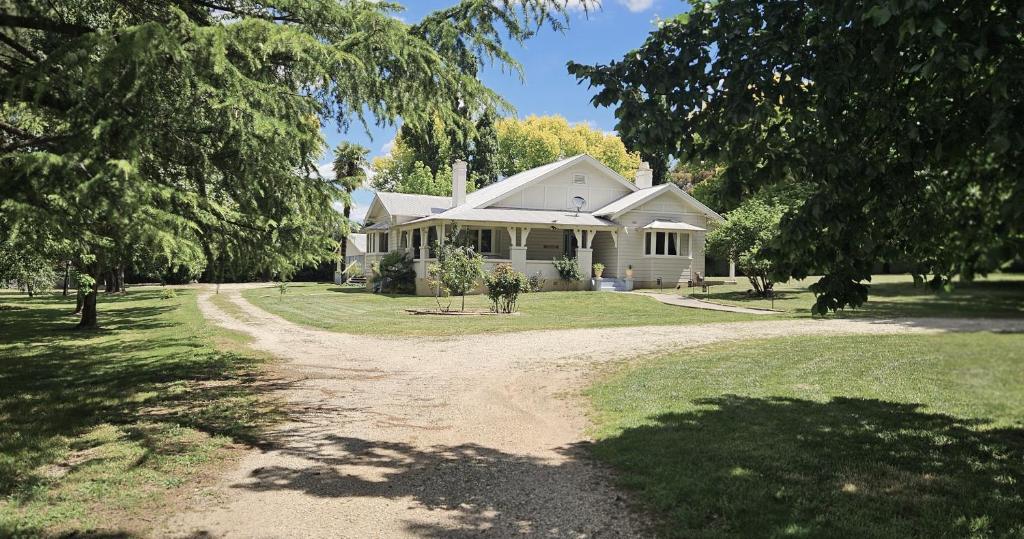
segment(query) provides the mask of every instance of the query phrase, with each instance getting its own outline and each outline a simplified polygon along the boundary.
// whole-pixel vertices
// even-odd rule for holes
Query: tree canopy
[[[593,103],[617,106],[618,131],[632,135],[647,149],[683,159],[722,163],[723,194],[737,201],[768,185],[797,181],[810,187],[810,194],[781,220],[779,237],[768,247],[778,277],[803,277],[814,272],[825,275],[813,288],[817,295],[816,314],[864,302],[873,264],[898,258],[916,263],[916,273],[937,285],[997,269],[1024,252],[1024,133],[1019,129],[1024,115],[1024,7],[1014,2],[831,2],[742,0],[730,2],[695,1],[688,13],[663,21],[640,48],[607,65],[569,64],[570,72],[600,89]]]
[[[93,279],[140,251],[177,263],[224,269],[225,265],[282,273],[332,256],[340,217],[331,207],[343,186],[316,173],[316,163],[325,148],[320,127],[333,120],[344,128],[369,122],[391,123],[399,119],[415,124],[437,120],[466,132],[474,130],[459,109],[503,110],[507,104],[475,77],[479,67],[490,61],[519,68],[503,47],[503,39],[524,40],[544,24],[561,28],[562,3],[539,0],[465,0],[410,25],[399,20],[397,4],[362,0],[338,2],[233,0],[229,2],[125,0],[51,2],[17,0],[0,7],[0,215],[15,235],[41,231],[67,241],[77,267]],[[87,299],[81,326],[96,325],[94,286]]]
[[[603,132],[583,123],[572,125],[562,116],[531,116],[521,120],[513,117],[500,119],[492,124],[484,123],[480,132],[490,128],[494,136],[476,138],[472,151],[454,151],[442,122],[434,122],[433,134],[427,144],[420,141],[411,144],[408,132],[403,129],[396,138],[391,154],[374,159],[374,186],[381,190],[446,196],[451,194],[451,163],[458,158],[468,159],[470,164],[470,190],[493,182],[500,176],[508,176],[561,159],[583,153],[588,153],[626,178],[632,179],[640,163],[640,155],[629,151],[616,135]]]

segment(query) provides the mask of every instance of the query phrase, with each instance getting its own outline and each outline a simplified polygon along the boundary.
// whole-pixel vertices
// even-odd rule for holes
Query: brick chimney
[[[466,161],[462,160],[458,160],[454,162],[452,170],[452,207],[456,207],[466,202],[467,179],[467,169],[468,165]]]
[[[653,172],[650,167],[648,162],[642,161],[636,173],[635,178],[635,185],[641,189],[651,188],[653,184]]]

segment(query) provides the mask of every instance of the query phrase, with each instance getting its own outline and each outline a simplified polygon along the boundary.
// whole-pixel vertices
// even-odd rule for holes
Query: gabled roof
[[[451,197],[436,196],[388,192],[377,192],[367,213],[372,213],[375,205],[380,204],[386,212],[392,216],[403,216],[420,217],[438,213],[451,207]]]
[[[614,218],[650,200],[666,193],[670,193],[687,202],[709,217],[717,221],[724,221],[723,217],[672,183],[667,183],[655,187],[639,190],[612,202],[592,213],[598,216],[608,216]]]
[[[431,221],[450,221],[495,223],[554,225],[571,225],[583,227],[618,227],[617,223],[586,213],[578,213],[562,210],[538,210],[495,208],[473,208],[461,206],[445,212],[415,220],[405,224],[413,224]]]
[[[466,207],[482,208],[528,186],[533,183],[575,163],[587,162],[598,167],[620,182],[626,188],[632,191],[637,189],[635,185],[590,155],[582,154],[534,168],[514,175],[484,187],[467,195]]]

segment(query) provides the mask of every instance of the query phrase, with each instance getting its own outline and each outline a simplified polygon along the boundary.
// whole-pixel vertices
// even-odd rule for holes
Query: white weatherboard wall
[[[619,260],[618,249],[613,240],[610,232],[602,231],[596,233],[592,246],[594,251],[593,263],[601,263],[605,265],[603,276],[607,278],[616,277],[625,277],[624,266],[620,267]]]
[[[586,205],[582,208],[582,212],[591,212],[631,192],[605,171],[589,163],[584,162],[575,164],[557,172],[550,177],[511,194],[491,205],[491,207],[552,210],[575,210],[571,200],[576,196],[582,196],[586,201]]]
[[[634,271],[634,280],[639,287],[654,287],[658,276],[662,278],[664,287],[673,287],[678,283],[686,283],[697,271],[703,275],[705,270],[704,247],[705,231],[689,231],[691,251],[690,257],[678,256],[648,256],[644,254],[644,226],[656,220],[683,222],[707,229],[709,225],[707,217],[691,208],[673,195],[665,194],[624,214],[616,220],[627,228],[624,234],[620,233],[617,265],[619,269],[618,274],[624,276],[627,265],[632,264]]]

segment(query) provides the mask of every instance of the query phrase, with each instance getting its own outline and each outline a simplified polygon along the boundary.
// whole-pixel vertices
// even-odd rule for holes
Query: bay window
[[[644,246],[644,256],[674,257],[677,256],[690,257],[690,235],[687,233],[683,233],[659,231],[649,231],[645,233]]]

